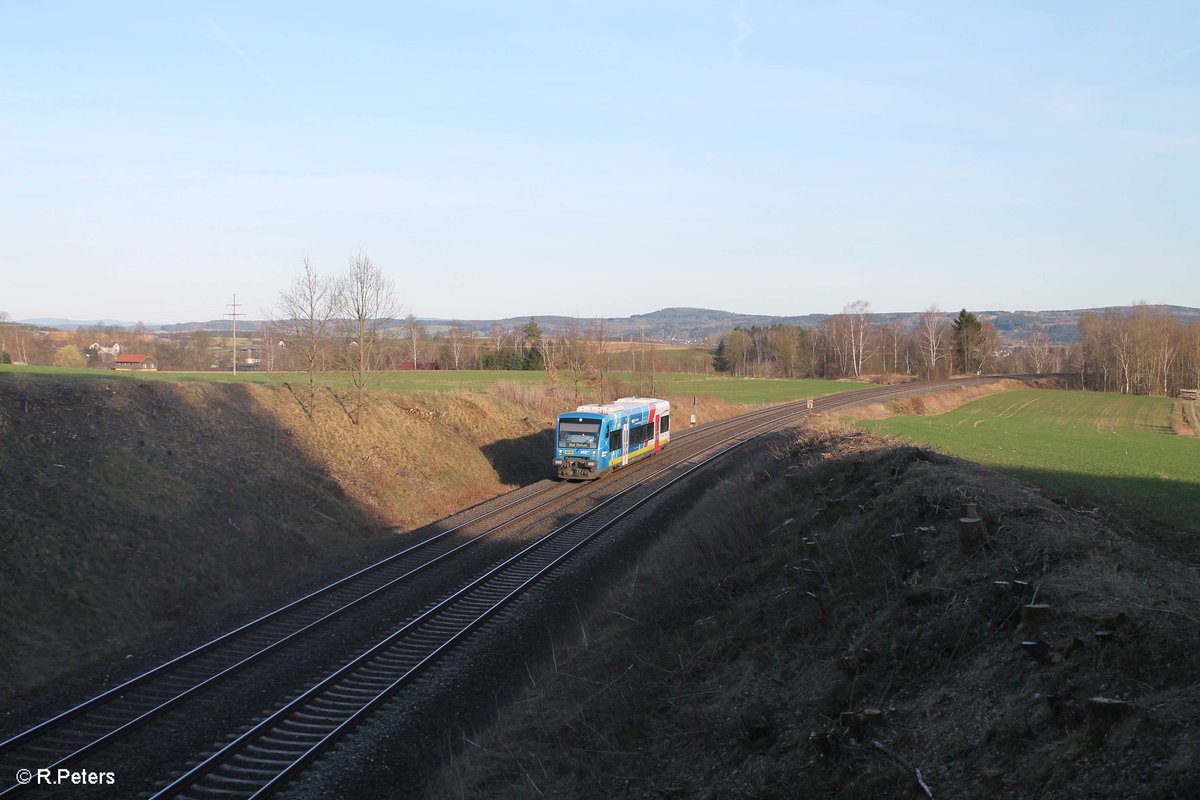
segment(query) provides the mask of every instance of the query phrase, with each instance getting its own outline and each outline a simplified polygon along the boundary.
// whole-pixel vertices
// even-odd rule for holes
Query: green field
[[[1067,496],[1074,503],[1100,505],[1114,501],[1152,520],[1178,530],[1200,531],[1200,439],[1173,435],[1169,418],[1173,401],[1168,398],[1044,390],[1018,390],[986,397],[943,415],[923,417],[909,416],[859,423],[867,428],[896,435],[998,469]]]
[[[658,374],[654,381],[655,394],[665,394],[675,396],[704,396],[717,397],[732,403],[754,405],[792,400],[867,388],[870,384],[840,381],[766,378],[736,378],[725,376],[712,376],[677,374]],[[629,385],[646,384],[647,376],[631,373],[608,373],[605,377],[614,378]]]
[[[754,405],[829,394],[863,388],[866,384],[837,381],[740,378],[663,373],[656,376],[654,382],[655,392],[676,396],[694,395],[716,397],[731,403]],[[303,383],[308,379],[304,373],[254,371],[234,373],[222,371],[202,372],[134,372],[46,367],[0,366],[0,377],[19,374],[42,375],[59,379],[100,380],[162,380],[176,382],[228,382],[233,381],[264,384]],[[451,391],[457,389],[483,391],[500,382],[513,382],[525,385],[547,384],[549,379],[544,371],[505,371],[463,370],[459,371],[386,371],[375,373],[374,388],[393,391]],[[647,376],[631,373],[611,372],[605,374],[605,380],[625,387],[645,385]],[[323,373],[322,382],[328,385],[346,385],[346,375],[337,373]]]

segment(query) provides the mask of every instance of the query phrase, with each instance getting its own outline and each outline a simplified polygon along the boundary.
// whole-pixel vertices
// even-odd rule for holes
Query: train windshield
[[[564,420],[559,422],[558,447],[563,448],[570,448],[591,449],[596,448],[600,426],[599,420],[568,421]]]

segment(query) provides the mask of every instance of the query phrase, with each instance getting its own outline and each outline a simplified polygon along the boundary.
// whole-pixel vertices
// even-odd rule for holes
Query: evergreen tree
[[[523,330],[523,353],[521,357],[522,364],[521,368],[528,370],[542,370],[545,366],[541,348],[542,344],[542,333],[534,318],[530,318]]]
[[[718,342],[717,346],[711,351],[714,371],[721,373],[726,373],[730,372],[730,365],[727,354],[725,339],[721,338]]]
[[[952,322],[955,368],[965,374],[977,373],[980,369],[982,362],[982,349],[984,341],[983,327],[981,321],[973,314],[962,309]]]

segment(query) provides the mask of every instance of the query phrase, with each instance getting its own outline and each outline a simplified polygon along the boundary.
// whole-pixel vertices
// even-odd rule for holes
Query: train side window
[[[617,429],[612,431],[609,436],[609,450],[619,452],[621,449],[622,441],[621,430]]]
[[[644,424],[636,427],[631,433],[631,439],[633,444],[640,445],[647,441],[651,436],[652,427],[648,424]]]
[[[660,417],[660,433],[665,433],[669,432],[670,426],[670,414]]]

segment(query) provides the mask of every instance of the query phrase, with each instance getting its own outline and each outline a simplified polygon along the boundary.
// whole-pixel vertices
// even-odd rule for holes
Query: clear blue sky
[[[362,249],[395,280],[399,302],[422,317],[468,318],[550,314],[615,316],[685,305],[781,315],[834,311],[861,297],[876,310],[1077,308],[1144,301],[1200,306],[1200,9],[1196,2],[855,3],[563,2],[453,3],[120,3],[0,1],[0,309],[17,318],[51,316],[168,322],[219,318],[234,292],[252,318],[269,309],[309,256],[322,271],[337,272]]]

